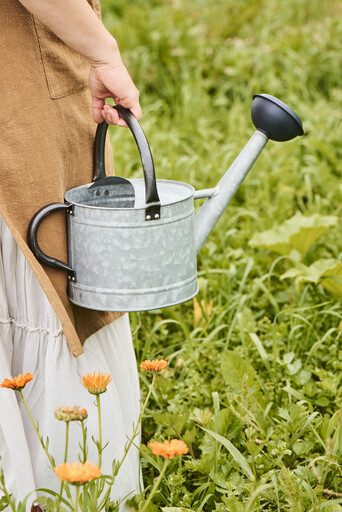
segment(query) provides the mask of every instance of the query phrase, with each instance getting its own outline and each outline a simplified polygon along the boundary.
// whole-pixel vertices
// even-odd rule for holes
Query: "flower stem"
[[[162,469],[155,483],[149,496],[142,509],[141,508],[141,512],[144,512],[148,507],[154,495],[158,489],[162,479],[165,473],[169,460],[165,459]]]
[[[25,400],[21,389],[18,391],[20,395],[22,401],[28,414],[32,424],[34,428],[40,442],[40,443],[44,450],[51,465],[52,469],[54,469],[55,465],[53,460],[46,447],[42,437],[35,421],[33,418],[28,406]]]
[[[119,463],[116,467],[115,474],[112,476],[116,476],[118,474],[119,470],[123,463],[128,453],[130,448],[132,445],[134,440],[137,435],[140,425],[142,417],[146,409],[149,400],[155,385],[157,374],[155,373],[154,372],[151,384],[145,400],[142,406],[140,412],[136,425],[134,426],[132,435],[128,443],[125,447],[123,457]]]
[[[67,421],[66,424],[66,430],[65,445],[64,462],[65,464],[67,461],[68,448],[69,438],[69,421]]]
[[[100,394],[96,394],[96,400],[98,412],[99,435],[99,439],[98,456],[98,467],[101,468],[102,460],[102,428],[101,413]]]
[[[75,498],[74,511],[77,512],[78,512],[79,498],[79,487],[77,484],[75,491]]]
[[[87,459],[87,433],[86,428],[84,424],[84,421],[81,422],[82,430],[83,445],[82,448],[82,463],[85,463]]]
[[[154,372],[150,388],[147,395],[144,403],[141,409],[141,411],[139,416],[140,420],[143,414],[146,408],[148,402],[153,390],[154,390],[157,374],[155,373]]]
[[[68,462],[67,461],[68,446],[69,440],[69,421],[66,421],[66,427],[65,444],[64,463]],[[61,500],[62,495],[64,486],[64,481],[61,481],[61,483],[59,495],[57,501],[58,506],[57,507],[58,509],[59,504]]]

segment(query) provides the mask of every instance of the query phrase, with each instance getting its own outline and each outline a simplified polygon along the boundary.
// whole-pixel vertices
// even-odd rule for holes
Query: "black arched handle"
[[[153,159],[149,144],[143,131],[139,123],[130,110],[125,108],[120,105],[113,106],[118,112],[120,116],[126,123],[133,135],[138,148],[143,168],[145,184],[146,220],[154,220],[160,218],[160,201],[157,189],[155,172]],[[95,137],[94,154],[94,173],[93,182],[106,177],[105,168],[105,160],[104,156],[105,150],[105,142],[108,124],[104,121],[98,125]]]
[[[31,220],[28,230],[27,237],[28,244],[38,261],[42,263],[61,270],[68,271],[69,275],[68,276],[71,280],[75,281],[75,271],[65,263],[55,258],[46,255],[41,249],[38,243],[38,231],[41,223],[47,216],[57,211],[64,210],[68,212],[72,212],[72,206],[68,204],[57,203],[53,203],[45,206],[38,211]]]

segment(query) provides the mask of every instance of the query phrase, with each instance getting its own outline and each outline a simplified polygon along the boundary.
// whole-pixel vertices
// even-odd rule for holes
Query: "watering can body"
[[[219,218],[268,140],[276,132],[278,140],[287,140],[303,133],[300,119],[285,104],[268,95],[258,95],[253,102],[255,107],[254,117],[259,118],[258,109],[265,118],[265,106],[276,112],[289,133],[279,135],[279,122],[274,122],[274,113],[264,120],[240,154],[215,188],[196,192],[190,184],[168,180],[156,180],[151,152],[145,136],[140,126],[131,113],[122,107],[115,106],[130,128],[138,145],[144,173],[144,179],[105,178],[104,161],[104,144],[107,128],[106,122],[99,126],[95,140],[95,168],[94,183],[69,190],[65,195],[65,203],[53,203],[42,208],[32,219],[28,231],[28,244],[40,262],[67,271],[68,293],[70,301],[82,307],[104,311],[140,311],[167,307],[186,301],[195,296],[198,290],[196,255]],[[38,244],[38,229],[44,218],[58,210],[65,210],[67,219],[68,263],[64,263],[43,253]],[[195,198],[208,198],[195,217],[194,202]]]
[[[68,295],[71,301],[78,305],[97,310],[110,311],[138,311],[166,307],[186,301],[197,293],[197,277],[194,226],[194,188],[184,183],[161,180],[156,180],[161,204],[159,220],[147,222],[145,218],[145,205],[142,200],[140,206],[137,198],[143,197],[145,188],[144,180],[130,180],[134,188],[136,196],[135,207],[118,209],[104,206],[105,202],[110,203],[108,196],[97,197],[97,207],[86,206],[87,186],[68,191],[65,196],[66,203],[72,206],[67,218],[69,265],[75,272],[75,277],[68,278]]]

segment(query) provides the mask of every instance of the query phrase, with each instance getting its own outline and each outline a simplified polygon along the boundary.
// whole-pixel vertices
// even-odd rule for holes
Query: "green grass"
[[[117,39],[124,60],[140,91],[144,117],[141,123],[151,145],[158,177],[185,181],[200,189],[214,186],[255,130],[249,116],[253,93],[269,93],[288,103],[302,119],[306,135],[286,143],[269,142],[198,256],[200,290],[197,299],[204,302],[203,320],[195,326],[193,301],[172,308],[130,315],[137,359],[167,358],[171,367],[159,381],[159,386],[142,425],[143,443],[181,436],[191,448],[191,455],[172,462],[150,509],[236,512],[249,511],[333,512],[342,510],[342,435],[341,350],[342,314],[341,299],[312,284],[297,288],[292,280],[279,278],[293,264],[289,258],[248,245],[253,235],[283,222],[296,213],[340,216],[342,156],[342,6],[340,0],[213,0],[150,0],[103,0],[103,21]],[[128,131],[110,128],[117,174],[127,177],[142,177],[137,150]],[[342,261],[342,231],[340,222],[320,237],[308,255],[308,264],[320,258],[333,257]],[[148,451],[143,446],[142,467],[147,496],[161,462],[150,465]],[[213,310],[204,314],[210,302]]]

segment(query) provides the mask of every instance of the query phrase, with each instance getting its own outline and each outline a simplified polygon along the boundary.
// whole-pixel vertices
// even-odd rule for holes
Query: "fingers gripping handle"
[[[60,210],[64,210],[67,212],[72,212],[72,206],[68,204],[56,203],[52,203],[40,209],[31,220],[28,230],[27,237],[28,245],[38,261],[51,267],[63,270],[69,272],[69,279],[75,280],[75,271],[65,263],[55,258],[46,255],[41,249],[38,243],[38,230],[43,220],[49,215]]]

